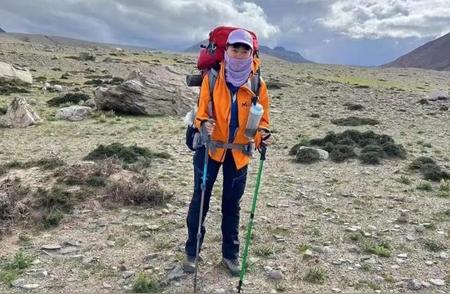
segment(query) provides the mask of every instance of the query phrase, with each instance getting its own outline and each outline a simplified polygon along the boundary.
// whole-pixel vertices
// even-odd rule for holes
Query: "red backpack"
[[[228,36],[234,30],[239,29],[234,27],[221,26],[216,28],[209,33],[209,43],[200,50],[200,54],[197,63],[197,68],[203,72],[205,72],[212,68],[216,63],[220,63],[224,58],[224,53]],[[255,33],[247,30],[252,36],[253,40],[253,54],[257,56],[259,48],[259,44]]]

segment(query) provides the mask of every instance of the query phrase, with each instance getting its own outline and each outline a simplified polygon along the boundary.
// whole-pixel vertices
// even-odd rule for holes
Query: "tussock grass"
[[[48,106],[53,106],[57,107],[62,105],[65,104],[78,104],[82,101],[86,101],[90,99],[91,98],[88,94],[81,93],[77,92],[79,93],[68,93],[64,95],[55,97],[47,101]]]
[[[109,145],[100,145],[86,156],[83,160],[103,160],[109,158],[115,157],[121,160],[125,163],[134,163],[141,158],[162,158],[166,159],[171,158],[169,154],[165,152],[154,152],[147,148],[139,147],[135,145],[127,147],[120,143],[113,143]]]

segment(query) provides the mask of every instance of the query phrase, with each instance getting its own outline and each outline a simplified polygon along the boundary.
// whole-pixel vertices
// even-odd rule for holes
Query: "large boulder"
[[[83,120],[89,116],[93,110],[89,107],[85,106],[78,106],[74,105],[74,106],[65,107],[58,110],[55,116],[57,118],[55,119],[74,121],[79,121]]]
[[[1,126],[17,128],[22,128],[27,127],[33,125],[37,123],[41,120],[37,113],[34,111],[24,98],[20,97],[16,97],[11,103],[7,110],[6,114],[0,118],[0,124]]]
[[[9,63],[0,62],[0,83],[5,83],[3,82],[19,85],[31,85],[33,80],[32,81],[32,76],[28,69],[19,67],[18,66],[7,64]]]
[[[184,115],[195,103],[198,93],[186,86],[184,74],[179,73],[166,66],[158,66],[151,69],[148,73],[144,74],[139,71],[133,71],[125,82],[117,86],[97,88],[94,92],[95,96],[95,101],[98,109],[107,110],[113,110],[117,112],[122,113],[145,115],[155,116],[160,115]]]

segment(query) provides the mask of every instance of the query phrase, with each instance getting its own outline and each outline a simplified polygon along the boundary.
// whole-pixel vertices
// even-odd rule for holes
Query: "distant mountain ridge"
[[[278,46],[272,49],[269,47],[265,46],[261,45],[263,46],[260,46],[260,51],[261,53],[276,57],[280,59],[288,61],[294,63],[313,63],[313,62],[304,58],[300,53],[288,50],[287,51],[284,47]]]
[[[382,65],[384,67],[411,67],[444,71],[450,71],[450,33],[447,34],[439,38],[429,42],[402,56],[398,58],[392,62]]]
[[[0,29],[0,33],[5,32],[1,27]]]
[[[278,46],[272,49],[271,48],[267,46],[261,45],[260,48],[260,53],[266,54],[280,59],[294,63],[313,63],[313,62],[304,58],[300,53],[288,50],[280,46]],[[184,52],[199,52],[200,48],[200,45],[209,43],[207,42],[209,41],[205,40],[203,41],[198,43],[184,50]]]

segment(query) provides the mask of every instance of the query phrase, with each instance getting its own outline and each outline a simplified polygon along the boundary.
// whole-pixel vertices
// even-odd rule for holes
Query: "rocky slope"
[[[401,293],[415,291],[450,292],[450,221],[448,183],[425,180],[418,172],[409,168],[412,161],[421,156],[431,157],[445,170],[450,170],[449,85],[450,73],[415,69],[379,68],[366,69],[331,65],[295,64],[263,56],[264,78],[268,83],[271,100],[271,121],[276,143],[268,150],[257,209],[249,271],[243,287],[245,292],[365,293],[370,292]],[[185,219],[192,191],[192,154],[184,144],[184,125],[181,116],[134,116],[95,110],[91,117],[76,122],[56,119],[57,107],[47,105],[47,101],[63,93],[81,92],[91,97],[98,86],[107,86],[114,77],[124,79],[135,69],[146,72],[161,66],[167,66],[184,74],[195,72],[195,57],[189,55],[95,47],[90,50],[97,57],[79,61],[80,52],[87,51],[85,47],[13,40],[0,43],[0,61],[28,67],[33,76],[33,84],[20,93],[14,88],[0,94],[0,110],[4,110],[16,96],[24,97],[43,120],[36,126],[18,129],[0,128],[0,165],[4,168],[0,174],[0,186],[20,192],[31,191],[28,202],[43,205],[38,200],[50,195],[37,188],[64,187],[69,194],[57,194],[56,203],[67,203],[63,195],[80,195],[72,210],[62,215],[59,224],[43,230],[37,223],[18,220],[0,240],[0,292],[24,293],[30,289],[42,293],[81,292],[106,293],[142,289],[168,293],[192,291],[193,277],[179,271],[186,236]],[[170,155],[126,165],[127,171],[119,173],[118,181],[130,180],[130,172],[155,182],[174,195],[161,205],[106,205],[102,176],[106,172],[102,167],[85,180],[86,172],[65,173],[74,166],[94,165],[83,159],[100,144],[108,145],[114,142],[148,148],[154,152]],[[304,140],[322,137],[330,131],[341,132],[349,129],[387,134],[404,147],[408,155],[403,159],[384,159],[379,165],[365,165],[354,159],[339,163],[324,160],[313,164],[297,164],[289,153],[292,146]],[[238,279],[231,277],[220,264],[221,177],[213,191],[207,223],[207,232],[200,265],[199,284],[201,291],[221,293],[235,291]],[[241,236],[245,235],[258,161],[256,155],[249,168],[248,184],[242,203]],[[377,119],[379,124],[345,127],[330,122],[351,116]],[[59,157],[58,167],[50,167],[42,159]],[[28,211],[29,204],[17,208],[19,213]],[[36,215],[25,215],[23,219],[36,219]],[[115,165],[105,162],[108,171]],[[0,191],[0,200],[4,197],[6,191]],[[11,220],[4,218],[2,225]]]
[[[402,56],[390,63],[383,65],[386,67],[411,67],[427,69],[442,70],[446,71],[450,70],[450,33],[449,33],[439,38],[434,40],[433,40]]]

